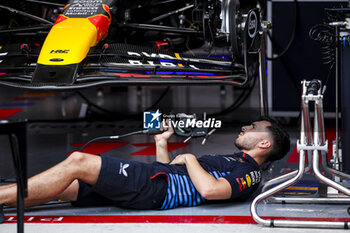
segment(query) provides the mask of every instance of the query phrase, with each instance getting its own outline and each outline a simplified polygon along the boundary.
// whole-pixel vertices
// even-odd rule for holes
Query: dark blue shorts
[[[166,175],[156,175],[151,164],[147,164],[135,161],[131,161],[107,156],[101,156],[102,160],[102,167],[97,181],[95,185],[91,186],[79,180],[79,190],[77,200],[71,204],[74,206],[100,206],[111,205],[124,208],[135,209],[155,209],[160,208],[164,200],[167,190],[168,184]]]

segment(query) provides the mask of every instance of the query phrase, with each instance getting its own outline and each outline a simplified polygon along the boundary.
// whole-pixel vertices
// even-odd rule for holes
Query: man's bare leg
[[[53,167],[33,177],[28,180],[28,196],[25,200],[27,205],[43,203],[61,196],[63,199],[71,198],[76,199],[78,191],[78,183],[74,180],[79,179],[91,185],[95,184],[101,169],[101,159],[99,156],[77,152],[75,152],[65,160]],[[15,205],[17,197],[17,185],[7,185],[0,188],[0,204],[11,205]]]
[[[65,201],[76,201],[77,199],[79,189],[79,185],[78,180],[74,180],[62,193],[57,196],[53,197],[54,198],[49,198],[45,200],[44,199],[40,200],[32,200],[25,199],[24,203],[26,207],[38,205],[49,202],[50,201],[56,200]],[[7,206],[11,206],[14,207],[16,206],[16,202],[12,203],[6,203]],[[1,189],[0,191],[1,193]]]

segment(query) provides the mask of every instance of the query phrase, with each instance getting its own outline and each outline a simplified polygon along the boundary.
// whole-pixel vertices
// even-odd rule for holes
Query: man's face
[[[266,127],[271,125],[271,123],[267,121],[257,121],[259,122],[254,122],[250,125],[244,126],[241,128],[242,132],[241,131],[235,141],[235,144],[238,149],[243,150],[250,150],[254,148],[260,141],[265,140],[270,140],[270,136],[267,128]]]

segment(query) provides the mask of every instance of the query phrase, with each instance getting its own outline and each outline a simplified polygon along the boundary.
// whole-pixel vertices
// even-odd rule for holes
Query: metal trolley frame
[[[253,218],[256,222],[265,226],[288,227],[333,228],[349,228],[349,222],[317,221],[276,220],[272,219],[264,219],[259,216],[257,212],[257,207],[260,202],[270,197],[277,201],[282,201],[285,203],[334,203],[350,203],[350,198],[290,198],[282,197],[284,198],[271,197],[276,193],[298,182],[302,178],[304,173],[312,170],[316,178],[320,181],[349,196],[350,196],[350,190],[328,178],[321,174],[319,167],[319,156],[321,155],[322,166],[326,172],[349,180],[349,175],[337,170],[330,168],[327,163],[328,142],[325,138],[324,120],[323,113],[323,96],[321,93],[321,83],[318,79],[311,81],[302,81],[301,114],[301,123],[300,138],[297,142],[297,149],[299,153],[299,169],[271,180],[266,183],[261,194],[254,199],[251,205],[251,213]],[[310,117],[309,104],[314,103],[314,117],[313,132]],[[309,163],[307,168],[305,160],[307,154]],[[278,183],[278,185],[266,191],[267,188]]]

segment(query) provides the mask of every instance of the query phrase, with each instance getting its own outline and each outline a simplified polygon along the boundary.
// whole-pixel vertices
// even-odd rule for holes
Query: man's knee
[[[76,164],[80,164],[84,162],[85,159],[86,161],[86,157],[84,153],[76,151],[77,152],[73,152],[67,159],[67,162],[70,163]]]
[[[100,172],[101,168],[101,157],[96,155],[86,153],[78,152],[73,152],[67,159],[67,161],[66,161],[71,168],[73,173],[73,176],[77,179],[78,179],[82,180],[91,185],[93,185],[96,181]]]
[[[84,168],[86,164],[87,165],[92,162],[95,162],[96,158],[100,157],[92,154],[91,154],[80,152],[73,152],[66,160],[66,161],[69,165],[74,166],[78,168]]]

